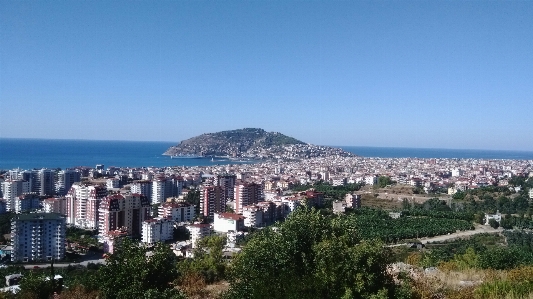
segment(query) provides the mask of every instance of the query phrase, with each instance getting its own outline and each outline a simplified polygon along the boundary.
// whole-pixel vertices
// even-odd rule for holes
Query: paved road
[[[488,233],[501,233],[504,229],[495,229],[489,226],[480,225],[476,225],[474,230],[463,231],[456,233],[426,238],[419,238],[422,244],[425,244],[433,242],[440,242],[461,237],[470,236],[477,234]],[[406,246],[408,243],[398,244],[391,245],[388,247]]]
[[[77,266],[81,265],[86,267],[89,263],[101,264],[105,264],[105,259],[101,259],[101,254],[99,255],[86,256],[83,261],[82,261],[78,263],[71,262],[73,263],[54,263],[54,267],[61,268],[65,268],[69,266]],[[39,264],[26,264],[24,265],[25,269],[35,269],[35,267],[44,268],[50,267],[52,265],[48,263],[41,263]]]

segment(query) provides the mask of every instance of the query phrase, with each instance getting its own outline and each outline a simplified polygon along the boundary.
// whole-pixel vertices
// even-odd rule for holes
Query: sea
[[[254,161],[244,161],[219,158],[173,158],[162,155],[169,147],[177,144],[177,142],[151,142],[129,141],[73,140],[33,139],[0,138],[0,169],[6,170],[18,168],[23,169],[46,168],[59,168],[63,169],[80,166],[95,167],[96,164],[102,164],[106,167],[112,166],[119,167],[153,167],[176,166],[205,166],[233,164],[254,163]],[[533,152],[523,151],[444,149],[349,146],[336,146],[363,157],[399,158],[403,157],[424,158],[460,158],[533,160]]]

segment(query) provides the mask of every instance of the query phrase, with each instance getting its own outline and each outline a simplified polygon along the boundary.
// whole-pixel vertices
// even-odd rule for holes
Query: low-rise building
[[[341,214],[345,213],[345,210],[347,206],[346,201],[343,201],[335,200],[332,204],[333,213],[337,214]]]
[[[501,213],[497,212],[496,214],[485,214],[485,219],[484,217],[485,223],[483,224],[487,225],[490,225],[490,220],[494,219],[496,222],[500,223],[501,221]]]
[[[216,232],[222,232],[226,233],[229,231],[239,231],[243,230],[244,226],[244,217],[241,215],[233,213],[214,213],[214,222],[213,227]]]
[[[103,243],[103,248],[105,253],[108,253],[113,254],[115,247],[117,247],[123,239],[129,237],[129,234],[126,228],[120,228],[119,229],[108,231],[102,236],[100,238],[101,243]]]

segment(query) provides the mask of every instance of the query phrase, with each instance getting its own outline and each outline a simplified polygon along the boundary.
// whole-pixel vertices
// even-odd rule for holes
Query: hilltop
[[[219,156],[242,157],[256,159],[266,159],[270,158],[285,159],[296,159],[336,155],[345,156],[354,156],[354,155],[337,148],[318,146],[305,143],[295,138],[287,136],[278,132],[268,132],[262,129],[256,128],[246,128],[234,130],[224,131],[214,133],[207,133],[181,141],[178,145],[170,147],[163,155],[182,156]]]

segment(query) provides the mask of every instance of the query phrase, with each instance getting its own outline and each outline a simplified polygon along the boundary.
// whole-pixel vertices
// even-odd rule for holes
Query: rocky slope
[[[282,159],[291,159],[315,157],[336,155],[345,156],[354,156],[352,154],[336,148],[311,145],[291,137],[282,134],[278,132],[266,132],[265,130],[256,128],[247,128],[242,129],[203,134],[183,141],[177,145],[169,148],[163,155],[182,156],[219,156],[242,157],[257,159],[275,158]]]

